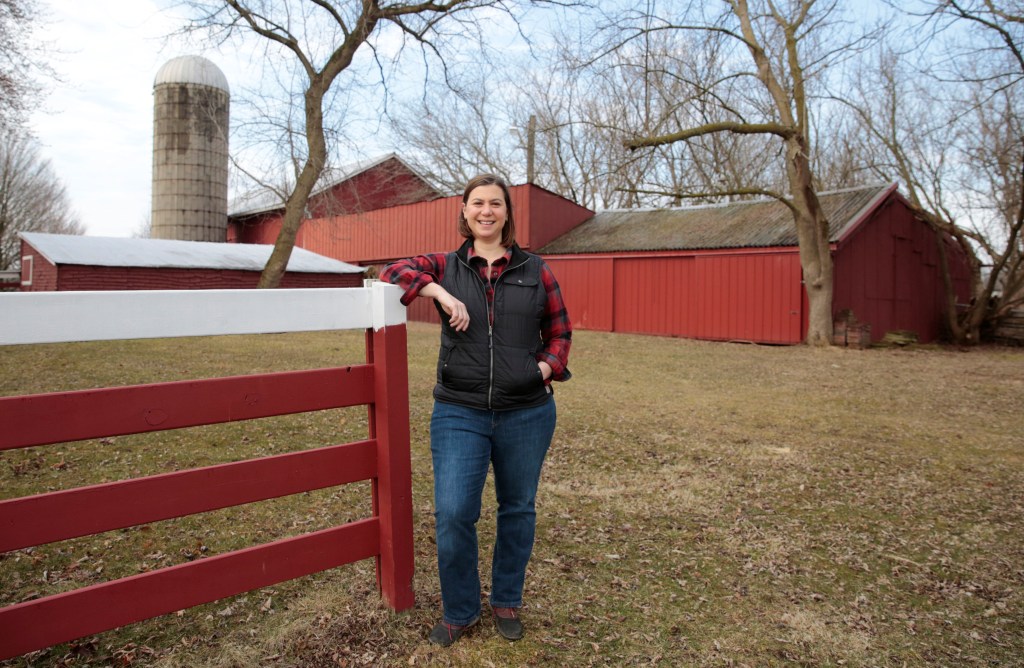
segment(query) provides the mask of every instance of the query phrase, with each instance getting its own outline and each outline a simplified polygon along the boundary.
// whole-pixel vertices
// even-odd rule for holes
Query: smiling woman
[[[569,380],[567,365],[572,330],[555,277],[540,257],[523,251],[515,242],[515,224],[508,187],[500,178],[486,173],[471,180],[465,188],[457,228],[466,241],[457,251],[419,256],[388,265],[380,277],[405,288],[404,305],[419,295],[433,299],[441,317],[442,329],[430,432],[433,470],[438,568],[444,615],[429,634],[430,643],[450,646],[478,621],[481,615],[477,531],[486,477],[493,463],[497,507],[497,528],[493,555],[490,603],[497,632],[510,641],[521,639],[524,629],[519,617],[527,565],[532,553],[536,520],[535,501],[541,471],[555,428],[556,411],[551,381]]]

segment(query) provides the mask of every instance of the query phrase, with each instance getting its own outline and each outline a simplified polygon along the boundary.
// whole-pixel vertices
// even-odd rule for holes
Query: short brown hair
[[[495,185],[499,186],[503,192],[507,214],[506,222],[503,227],[501,240],[502,246],[507,248],[515,244],[515,228],[512,203],[509,188],[503,179],[494,174],[481,174],[471,179],[466,186],[462,198],[463,206],[467,203],[470,193],[479,186]],[[458,217],[458,232],[463,238],[472,239],[473,235],[461,208]]]

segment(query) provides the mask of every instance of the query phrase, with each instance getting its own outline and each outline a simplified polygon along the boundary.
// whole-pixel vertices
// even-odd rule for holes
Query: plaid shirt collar
[[[475,262],[482,262],[486,265],[488,263],[486,258],[477,254],[474,247],[470,244],[467,254],[467,258],[471,263]],[[510,247],[505,249],[505,253],[503,257],[496,259],[493,264],[496,265],[503,264],[507,264],[511,261],[512,255],[512,248]]]

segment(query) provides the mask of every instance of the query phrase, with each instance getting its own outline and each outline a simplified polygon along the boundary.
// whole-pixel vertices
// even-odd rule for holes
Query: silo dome
[[[154,87],[167,83],[186,83],[218,88],[226,92],[230,93],[227,79],[221,70],[211,61],[203,57],[190,55],[173,58],[164,64],[157,72],[154,83]]]
[[[170,60],[161,67],[154,80],[154,131],[151,233],[152,238],[226,242],[229,107],[230,97],[227,79],[213,62],[198,56],[182,56]]]

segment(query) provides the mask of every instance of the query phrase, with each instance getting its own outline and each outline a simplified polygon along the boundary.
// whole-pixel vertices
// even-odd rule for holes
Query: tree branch
[[[628,149],[633,150],[645,147],[652,147],[665,145],[720,132],[727,132],[744,135],[759,134],[770,134],[785,139],[795,136],[796,132],[794,128],[778,123],[747,123],[728,121],[724,121],[704,125],[674,133],[664,135],[627,140],[623,143]]]

